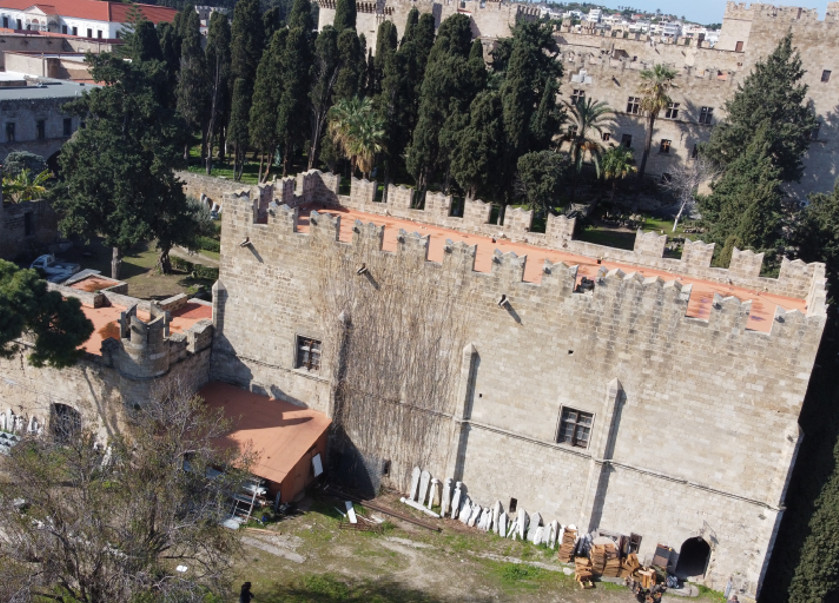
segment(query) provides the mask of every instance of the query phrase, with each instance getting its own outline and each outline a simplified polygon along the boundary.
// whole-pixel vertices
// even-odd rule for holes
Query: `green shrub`
[[[211,237],[203,236],[197,238],[197,242],[199,249],[204,250],[216,252],[220,252],[220,241]]]

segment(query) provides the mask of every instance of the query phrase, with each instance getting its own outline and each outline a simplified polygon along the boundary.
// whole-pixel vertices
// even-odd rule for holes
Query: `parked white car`
[[[81,270],[81,268],[78,264],[66,262],[58,262],[53,254],[45,254],[40,256],[31,263],[30,268],[36,270],[47,280],[51,282],[59,283],[64,281]]]

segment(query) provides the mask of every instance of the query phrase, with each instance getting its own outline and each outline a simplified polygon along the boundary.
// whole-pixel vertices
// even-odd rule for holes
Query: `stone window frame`
[[[677,102],[671,102],[665,110],[665,118],[668,119],[674,120],[678,119],[680,108],[681,103]]]
[[[628,97],[626,113],[633,115],[637,115],[640,114],[641,101],[641,97],[630,96]]]
[[[672,139],[661,139],[659,150],[659,154],[669,154],[672,146]]]
[[[581,89],[573,89],[570,99],[572,106],[578,102],[582,102],[586,97],[584,89],[580,88]]]
[[[702,106],[700,109],[699,119],[698,122],[705,125],[712,125],[713,121],[713,107],[707,106]]]
[[[41,118],[36,120],[36,136],[37,140],[46,140],[47,136],[46,131],[46,119]]]
[[[321,366],[321,362],[323,351],[322,340],[310,335],[297,333],[294,339],[294,368],[298,370],[304,370],[310,373],[319,373]],[[317,348],[313,351],[313,347]]]
[[[591,443],[592,435],[595,425],[596,413],[588,411],[581,410],[577,408],[563,404],[560,407],[555,440],[557,444],[571,448],[588,449]],[[564,427],[573,419],[573,430],[569,441],[564,440]],[[578,440],[578,429],[583,429],[585,437]],[[586,418],[588,423],[583,422]]]

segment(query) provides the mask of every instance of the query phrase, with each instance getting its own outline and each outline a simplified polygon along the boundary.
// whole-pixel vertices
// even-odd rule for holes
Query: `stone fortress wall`
[[[121,293],[125,284],[111,290],[88,292],[65,286],[49,283],[49,288],[67,297],[76,297],[88,308],[118,306],[125,309],[119,319],[118,332],[103,340],[99,353],[87,352],[75,366],[63,369],[35,368],[25,360],[32,343],[22,339],[20,352],[12,358],[0,360],[0,412],[22,417],[25,429],[34,424],[49,431],[53,406],[59,404],[68,406],[79,413],[83,428],[97,428],[103,441],[110,435],[119,432],[124,424],[126,408],[144,404],[158,389],[177,382],[188,392],[196,391],[209,380],[210,356],[213,328],[209,320],[199,321],[182,333],[169,332],[169,313],[185,303],[186,296],[181,294],[157,303],[137,299]],[[147,322],[137,317],[137,310],[149,313],[152,318]]]
[[[805,161],[805,172],[801,182],[790,186],[790,191],[802,201],[810,192],[831,190],[839,171],[836,158],[839,153],[839,121],[837,105],[839,76],[839,2],[828,2],[826,16],[822,20],[816,10],[754,3],[750,4],[728,2],[718,43],[712,48],[697,40],[682,38],[664,44],[644,34],[619,31],[601,32],[585,27],[562,26],[556,33],[565,70],[560,97],[567,101],[577,89],[587,97],[606,102],[618,112],[607,144],[620,144],[624,135],[629,135],[638,162],[643,149],[644,117],[628,112],[628,98],[636,95],[639,70],[662,62],[674,67],[679,74],[671,97],[682,106],[677,117],[669,120],[663,111],[656,123],[647,173],[658,176],[677,170],[691,160],[697,145],[707,141],[713,126],[725,118],[724,105],[757,61],[769,54],[788,30],[792,32],[794,44],[800,52],[806,72],[803,81],[809,87],[808,98],[821,122]],[[357,29],[366,36],[369,48],[375,49],[375,33],[380,22],[386,19],[394,22],[401,37],[409,9],[416,7],[423,13],[433,13],[437,24],[454,12],[469,13],[473,23],[473,35],[488,41],[507,36],[517,20],[538,18],[532,7],[502,2],[411,2],[401,0],[360,4]],[[322,0],[319,27],[332,23],[334,16],[334,0]],[[704,122],[700,120],[702,106],[713,112]],[[662,140],[671,141],[667,152],[662,152]]]
[[[757,593],[782,514],[785,488],[801,435],[797,421],[825,321],[823,265],[786,262],[778,280],[758,277],[761,257],[740,252],[729,270],[709,268],[710,247],[695,242],[681,261],[662,258],[663,238],[639,234],[634,251],[616,250],[576,242],[564,236],[567,225],[555,225],[541,243],[574,251],[672,270],[672,279],[646,278],[613,270],[600,276],[591,292],[575,289],[577,267],[548,263],[539,284],[522,281],[526,258],[496,253],[490,273],[474,272],[475,248],[459,242],[449,245],[441,263],[427,261],[428,238],[402,232],[395,251],[382,251],[382,228],[356,223],[352,243],[337,241],[340,217],[312,212],[304,233],[298,214],[307,203],[371,209],[373,185],[354,181],[350,197],[337,195],[338,177],[310,172],[269,186],[247,188],[224,197],[221,271],[214,298],[215,336],[212,373],[217,378],[302,403],[331,415],[334,364],[309,372],[295,363],[296,338],[314,337],[328,346],[339,317],[323,315],[318,299],[322,282],[366,284],[354,267],[364,261],[379,288],[396,282],[419,293],[431,286],[452,292],[465,318],[459,380],[429,446],[429,472],[465,482],[470,497],[486,505],[515,498],[520,506],[566,524],[642,534],[641,557],[650,556],[658,542],[677,548],[689,538],[703,538],[712,550],[703,582],[721,591],[732,575],[741,593]],[[686,316],[690,288],[679,283],[678,273],[808,298],[807,312],[778,310],[768,333],[746,329],[751,303],[718,296],[707,319]],[[379,212],[432,223],[459,224],[463,231],[487,228],[483,205],[473,201],[461,219],[445,215],[446,198],[426,201],[427,210],[412,210],[397,189]],[[594,415],[589,447],[579,448],[557,442],[560,417],[565,406]],[[513,239],[535,236],[523,229],[530,218],[511,212],[502,230]],[[411,466],[394,462],[383,482],[405,491]],[[508,306],[498,307],[500,295],[507,295]],[[340,360],[326,348],[322,357]],[[409,274],[392,272],[411,265]]]

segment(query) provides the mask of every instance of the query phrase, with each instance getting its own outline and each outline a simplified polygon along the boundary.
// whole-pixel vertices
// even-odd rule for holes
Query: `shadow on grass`
[[[629,232],[588,228],[581,233],[577,238],[580,240],[596,244],[629,250],[633,250],[636,236],[636,232]]]
[[[384,603],[392,602],[444,603],[444,599],[437,598],[419,590],[408,588],[401,584],[390,580],[362,580],[354,581],[330,574],[306,575],[290,585],[275,584],[268,592],[255,593],[261,602],[280,603]],[[483,601],[488,599],[471,599],[466,598],[461,600]]]

